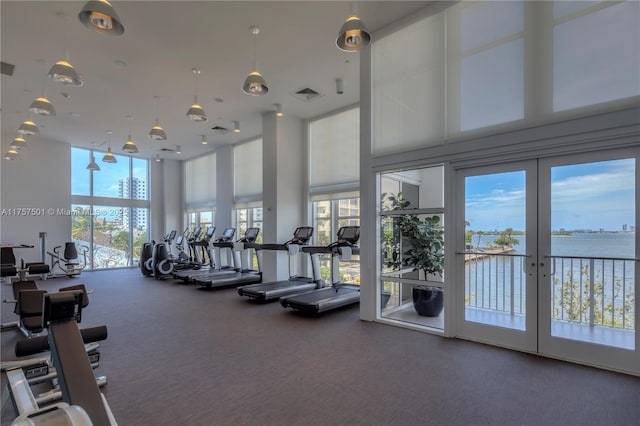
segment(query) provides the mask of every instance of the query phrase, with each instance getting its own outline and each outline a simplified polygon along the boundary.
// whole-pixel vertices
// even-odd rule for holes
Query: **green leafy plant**
[[[393,218],[393,235],[400,235],[402,238],[386,239],[382,243],[389,246],[384,248],[392,253],[391,259],[387,261],[387,265],[397,270],[401,266],[412,267],[414,271],[419,270],[423,271],[424,275],[435,274],[442,276],[444,269],[444,231],[438,215],[428,216],[422,218],[415,214],[404,214]],[[396,195],[383,194],[383,210],[407,210],[410,206],[410,201],[403,198],[401,192]]]

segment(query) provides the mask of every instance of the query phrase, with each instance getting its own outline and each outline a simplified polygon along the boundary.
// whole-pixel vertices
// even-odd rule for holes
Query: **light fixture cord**
[[[257,64],[257,34],[253,34],[254,38],[254,50],[253,67],[254,71],[258,71]]]
[[[156,96],[156,126],[160,125],[159,124],[159,98],[160,97]]]
[[[195,76],[195,98],[194,96],[195,102],[193,103],[197,104],[198,102],[198,78],[200,71],[196,69],[194,72]]]
[[[65,54],[65,59],[68,63],[69,61],[69,52],[67,42],[67,26],[68,18],[69,17],[65,16],[63,17],[64,23],[63,39]]]

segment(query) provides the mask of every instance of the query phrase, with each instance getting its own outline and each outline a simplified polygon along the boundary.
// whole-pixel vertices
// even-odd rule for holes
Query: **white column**
[[[276,117],[275,112],[270,112],[263,115],[263,239],[264,243],[281,243],[290,239],[296,227],[306,225],[305,215],[306,211],[305,207],[307,198],[305,190],[304,170],[306,161],[304,145],[306,140],[302,121],[293,117]],[[286,254],[282,253],[265,251],[263,266],[263,282],[288,279],[288,260]]]

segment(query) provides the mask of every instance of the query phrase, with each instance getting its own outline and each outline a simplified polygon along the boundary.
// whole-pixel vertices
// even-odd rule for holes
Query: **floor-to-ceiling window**
[[[351,108],[309,122],[309,154],[310,188],[312,204],[312,225],[315,229],[313,239],[315,245],[327,245],[336,240],[338,230],[343,226],[360,225],[359,170],[359,120],[360,108]],[[342,262],[339,269],[341,282],[360,283],[360,264],[358,256],[353,256],[349,262]],[[329,281],[331,271],[330,256],[326,255],[320,258],[322,278]]]
[[[71,180],[72,202],[71,210],[72,230],[72,240],[78,246],[88,248],[90,269],[103,269],[120,267],[135,266],[140,255],[141,245],[148,240],[149,221],[148,160],[121,155],[113,155],[117,162],[111,163],[100,161],[105,153],[101,152],[73,147],[71,151]],[[98,170],[91,170],[87,167],[92,160],[97,158]]]
[[[233,219],[233,224],[236,229],[236,237],[239,238],[246,232],[247,228],[254,227],[258,228],[262,230],[263,220],[262,213],[262,139],[260,138],[238,144],[233,147],[234,200]],[[262,231],[257,238],[258,243],[262,241]]]

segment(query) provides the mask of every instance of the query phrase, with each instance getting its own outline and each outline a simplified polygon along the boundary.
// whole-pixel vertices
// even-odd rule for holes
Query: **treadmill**
[[[281,305],[285,308],[289,307],[304,314],[317,314],[360,302],[360,285],[341,283],[339,277],[339,265],[340,261],[348,260],[351,255],[358,255],[360,250],[357,244],[360,234],[360,226],[345,226],[340,228],[337,234],[337,240],[325,247],[304,247],[303,251],[319,253],[331,253],[331,276],[332,286],[279,298]],[[314,278],[320,278],[319,262],[312,262]]]
[[[260,228],[248,228],[245,233],[244,237],[235,242],[222,243],[233,250],[233,256],[235,267],[239,269],[220,275],[220,274],[208,277],[195,277],[192,282],[206,288],[226,287],[260,283],[262,280],[261,264],[262,258],[261,245],[255,242],[259,234]],[[252,263],[252,250],[255,250],[258,261],[258,270],[251,269]]]
[[[191,282],[197,277],[211,277],[228,273],[233,273],[237,271],[232,264],[222,266],[220,252],[222,250],[228,250],[227,260],[234,255],[233,250],[233,242],[232,240],[235,234],[235,228],[229,227],[231,228],[226,228],[221,236],[211,243],[213,247],[215,261],[214,259],[210,268],[203,268],[195,270],[187,271],[184,273],[175,273],[174,278],[180,279],[186,282]]]
[[[317,288],[320,281],[312,278],[298,276],[295,271],[296,260],[300,251],[305,251],[307,243],[311,238],[313,234],[313,227],[304,226],[296,228],[292,239],[282,244],[262,244],[262,250],[269,250],[286,251],[289,256],[289,266],[290,276],[288,280],[284,280],[264,283],[245,285],[238,287],[237,291],[242,296],[246,296],[253,300],[263,302],[276,300],[281,297],[303,292]]]
[[[200,239],[196,236],[193,240],[189,242],[189,246],[191,247],[195,257],[191,262],[189,267],[181,268],[174,270],[173,277],[177,279],[180,279],[185,282],[189,282],[189,277],[201,271],[203,267],[208,265],[203,260],[198,253],[198,247],[202,247],[202,252],[208,252],[209,243],[215,232],[216,228],[215,225],[207,228],[205,233]],[[194,231],[194,235],[198,235],[195,233],[201,229],[198,226]],[[209,266],[211,266],[211,256],[207,255],[209,258]]]

